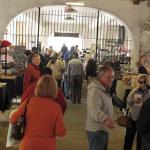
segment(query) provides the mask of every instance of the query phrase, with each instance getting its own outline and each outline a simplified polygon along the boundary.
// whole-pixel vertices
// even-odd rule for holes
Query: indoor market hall
[[[0,150],[150,150],[150,0],[47,0],[0,0]]]

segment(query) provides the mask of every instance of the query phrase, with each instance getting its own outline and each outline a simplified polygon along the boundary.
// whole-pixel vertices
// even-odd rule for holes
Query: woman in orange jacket
[[[16,112],[11,116],[10,121],[10,122],[14,124],[20,116],[24,114],[25,107],[27,104],[26,118],[25,133],[23,138],[20,144],[19,150],[56,150],[56,136],[58,136],[62,137],[65,135],[66,131],[65,126],[63,120],[63,115],[60,106],[54,100],[57,96],[58,89],[56,81],[53,76],[45,75],[41,77],[37,83],[35,90],[35,97],[30,98],[29,102],[26,101],[21,104]]]

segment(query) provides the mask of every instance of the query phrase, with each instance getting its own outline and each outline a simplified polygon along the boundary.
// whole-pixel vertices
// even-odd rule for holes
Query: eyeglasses
[[[143,81],[138,81],[139,84],[145,84],[147,82]]]

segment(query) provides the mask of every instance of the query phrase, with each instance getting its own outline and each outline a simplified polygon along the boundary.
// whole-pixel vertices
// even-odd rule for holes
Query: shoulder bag
[[[29,102],[29,100],[28,98],[26,105],[25,106],[25,110],[23,115],[19,117],[17,121],[14,125],[13,127],[12,136],[11,136],[14,140],[18,140],[19,141],[23,138],[25,129],[26,122],[26,118],[27,106]]]
[[[123,115],[123,114],[117,118],[116,122],[119,126],[127,128],[131,128],[132,126],[131,121],[131,117],[129,116],[128,115],[130,109],[128,107],[126,114],[127,115]]]

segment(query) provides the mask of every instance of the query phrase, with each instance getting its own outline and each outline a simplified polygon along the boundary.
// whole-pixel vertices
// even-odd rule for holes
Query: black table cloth
[[[9,96],[7,87],[7,83],[0,83],[0,111],[4,111],[3,112],[11,107],[11,100]]]
[[[7,83],[7,88],[8,94],[11,99],[16,97],[17,95],[16,82],[17,84],[17,77],[15,76],[7,76],[4,75],[0,76],[0,82]]]

